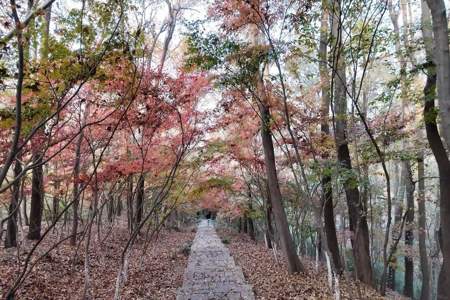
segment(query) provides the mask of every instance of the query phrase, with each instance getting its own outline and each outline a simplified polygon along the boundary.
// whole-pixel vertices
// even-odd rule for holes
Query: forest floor
[[[242,269],[245,277],[248,283],[253,286],[256,299],[333,299],[333,295],[328,287],[327,270],[322,265],[317,273],[313,262],[307,258],[303,258],[303,262],[307,270],[307,275],[297,274],[293,275],[289,275],[287,271],[287,267],[282,260],[280,252],[277,255],[279,263],[275,260],[273,250],[268,249],[263,243],[256,243],[250,239],[247,235],[241,234],[225,229],[222,229],[217,232],[225,242],[236,262]],[[352,280],[343,278],[340,282],[341,299],[405,299],[397,294],[390,293],[387,297],[382,297],[373,289],[363,285],[357,284]]]
[[[333,299],[333,293],[329,290],[326,270],[322,267],[316,273],[313,262],[306,258],[302,259],[309,275],[289,275],[279,252],[277,256],[279,261],[275,260],[273,251],[266,248],[263,243],[256,243],[244,235],[229,230],[221,229],[217,232],[229,249],[237,265],[242,268],[245,278],[252,287],[257,299]],[[122,299],[175,299],[177,291],[183,284],[183,277],[188,261],[186,246],[190,244],[196,234],[193,226],[180,231],[170,230],[162,230],[156,240],[150,242],[147,251],[143,252],[144,240],[139,240],[130,255],[127,282],[121,289]],[[78,247],[73,247],[66,241],[39,262],[23,283],[17,294],[17,299],[82,299],[85,279],[84,252],[84,241],[79,245],[77,257],[75,253]],[[94,233],[89,254],[91,268],[90,273],[91,282],[90,299],[113,299],[120,256],[129,235],[124,225],[109,232],[108,236],[103,235],[100,243]],[[6,250],[0,245],[0,297],[3,298],[20,270],[17,266],[23,266],[23,262],[33,243],[25,239],[20,248],[19,254],[16,248]],[[374,290],[347,279],[342,279],[340,283],[341,299],[384,299]],[[44,254],[61,237],[53,232],[37,250],[38,257]],[[392,299],[403,299],[391,293],[387,298]]]
[[[193,239],[195,234],[192,230],[176,231],[163,230],[156,241],[150,242],[148,250],[144,253],[142,252],[144,240],[138,241],[135,248],[131,253],[129,261],[128,281],[122,288],[122,299],[175,299],[177,290],[182,285],[184,271],[187,265],[188,254],[183,252],[183,247]],[[78,259],[74,260],[76,247],[70,247],[69,241],[65,242],[39,262],[21,286],[17,295],[16,299],[81,299],[84,291],[84,243],[81,244],[78,250]],[[103,242],[98,242],[96,236],[93,236],[89,253],[91,269],[90,273],[91,283],[91,299],[113,299],[120,257],[129,236],[125,228],[115,228]],[[18,256],[16,248],[5,250],[2,245],[0,249],[0,296],[2,300],[19,272],[17,260]],[[38,251],[39,254],[44,254],[58,237],[54,234],[43,241]],[[32,245],[31,241],[25,241],[20,250],[20,265],[23,265],[23,261]]]

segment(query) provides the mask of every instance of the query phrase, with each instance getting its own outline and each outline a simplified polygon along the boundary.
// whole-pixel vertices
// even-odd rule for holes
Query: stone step
[[[192,246],[187,268],[185,272],[183,285],[178,291],[177,296],[177,300],[199,300],[222,299],[235,299],[254,300],[254,295],[251,286],[246,284],[244,276],[241,268],[235,264],[234,260],[229,251],[221,241],[212,225],[204,222],[200,223]]]

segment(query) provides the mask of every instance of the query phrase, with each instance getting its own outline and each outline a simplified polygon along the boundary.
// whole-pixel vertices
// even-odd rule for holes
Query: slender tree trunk
[[[282,202],[282,198],[277,175],[272,137],[272,134],[270,128],[270,112],[268,107],[261,101],[259,104],[259,109],[261,117],[261,134],[263,146],[266,170],[273,211],[278,233],[280,237],[282,248],[287,260],[289,273],[293,273],[304,272],[305,270],[298,257],[295,248],[289,228],[285,211]],[[262,78],[259,76],[260,84],[260,88],[262,88]]]
[[[135,213],[136,211],[135,220],[135,226],[138,226],[142,220],[143,213],[144,193],[144,182],[145,182],[143,173],[141,174],[138,181],[137,185],[136,198],[136,206]]]
[[[24,192],[26,176],[23,176],[21,179],[21,193],[20,191],[21,196],[22,210],[25,226],[29,226],[29,222],[27,210],[27,198]]]
[[[414,222],[414,195],[415,185],[413,181],[411,166],[410,162],[408,160],[405,165],[407,173],[405,178],[406,188],[406,205],[405,228],[405,244],[408,248],[411,251],[405,255],[405,273],[404,281],[405,283],[403,292],[405,296],[413,298],[414,290],[414,267],[413,256],[411,252],[413,249],[414,239],[414,235],[413,230],[415,225]]]
[[[398,239],[401,234],[401,230],[402,230],[401,226],[402,222],[403,208],[402,204],[398,199],[393,203],[397,203],[396,204],[394,216],[394,225],[392,231],[392,240]],[[394,250],[392,256],[392,257],[389,263],[387,283],[387,286],[391,289],[395,291],[396,289],[396,272],[398,264],[398,259]],[[399,197],[400,199],[403,197]]]
[[[404,171],[403,164],[398,162],[394,160],[392,173],[394,174],[392,182],[392,187],[394,198],[393,196],[392,201],[394,208],[394,221],[391,233],[391,239],[394,240],[398,239],[398,238],[401,233],[400,231],[401,227],[403,211],[403,205],[402,201],[404,193]],[[392,256],[388,266],[387,287],[395,291],[396,285],[396,272],[398,264],[396,251],[393,249]]]
[[[329,22],[328,1],[324,0],[322,2],[322,14],[320,34],[319,56],[320,62],[320,66],[319,64],[322,90],[321,103],[321,130],[324,139],[330,138],[330,131],[328,121],[329,117],[330,99],[330,86],[329,69],[327,65],[327,53]],[[323,173],[321,180],[322,190],[322,206],[325,228],[325,233],[327,241],[327,245],[330,252],[336,273],[341,274],[342,272],[342,266],[340,256],[335,224],[333,200],[332,180],[327,169]],[[325,162],[329,159],[328,155],[326,153],[321,157]],[[329,167],[326,163],[324,168]]]
[[[123,205],[121,197],[118,197],[117,200],[116,210],[114,211],[116,211],[116,215],[120,217],[122,213]]]
[[[430,286],[430,270],[428,257],[426,245],[426,235],[427,231],[426,222],[425,192],[425,171],[423,151],[422,153],[421,151],[417,161],[418,167],[418,212],[418,235],[419,245],[420,265],[422,276],[421,300],[429,300],[430,298],[431,287]]]
[[[74,246],[76,245],[78,226],[78,218],[80,195],[80,185],[79,178],[80,174],[81,154],[81,149],[83,138],[83,131],[81,131],[78,138],[76,146],[75,157],[74,169],[73,178],[73,203],[72,207],[73,211],[72,230],[70,242],[71,245]]]
[[[33,240],[38,240],[41,236],[41,226],[44,203],[44,173],[42,161],[43,159],[43,154],[39,149],[40,145],[36,144],[33,146],[35,147],[33,155],[33,163],[38,165],[32,170],[32,191],[29,226],[29,230],[27,238]],[[46,9],[46,17],[44,23],[43,41],[41,49],[41,57],[43,61],[47,61],[48,51],[48,45],[50,21],[51,6]],[[42,128],[36,136],[39,139],[39,135],[44,135]],[[30,1],[29,4],[33,2],[34,1]]]
[[[431,35],[427,30],[427,22],[422,19],[422,29],[424,36],[424,41],[427,54],[427,81],[424,90],[425,101],[424,112],[425,127],[430,147],[435,157],[438,166],[440,190],[440,222],[441,240],[440,247],[443,255],[443,259],[438,281],[437,299],[450,299],[450,252],[450,162],[444,144],[441,139],[437,124],[437,114],[434,103],[436,94],[435,92],[436,82],[438,89],[439,111],[441,115],[441,119],[444,139],[449,146],[450,144],[450,64],[449,49],[448,26],[445,4],[443,0],[427,0],[428,7],[430,8],[433,27],[435,52],[433,52],[430,45]]]
[[[274,230],[272,222],[272,206],[268,184],[266,184],[266,195],[267,193],[266,200],[266,237],[267,247],[272,250],[273,244],[275,242],[274,237]]]
[[[434,99],[427,99],[425,104],[424,113],[424,117],[426,124],[427,137],[431,148],[437,162],[439,175],[440,195],[440,219],[441,241],[440,246],[443,256],[443,260],[438,282],[438,299],[450,299],[450,289],[447,288],[450,284],[450,239],[447,237],[450,236],[450,207],[448,199],[450,199],[450,162],[448,158],[443,144],[441,140],[436,122],[436,111],[434,105]],[[434,89],[433,82],[433,75],[428,77],[425,89],[425,96],[434,93],[427,90]]]
[[[242,228],[243,233],[248,234],[248,218],[246,212],[243,217]]]
[[[252,240],[256,240],[255,233],[254,223],[252,218],[250,214],[248,217],[248,233],[250,237]],[[251,212],[253,208],[252,207],[251,201],[250,199],[249,208],[250,212]]]
[[[9,218],[7,222],[7,226],[5,244],[5,248],[16,247],[17,245],[17,220],[18,212],[20,213],[18,205],[19,204],[21,188],[21,180],[17,180],[14,184],[9,207],[8,212]],[[21,164],[19,160],[16,160],[14,168],[14,178],[18,177],[22,170]]]
[[[133,199],[133,177],[132,175],[128,175],[127,180],[127,217],[128,227],[131,233],[132,231],[133,233],[134,226]]]
[[[60,196],[59,194],[60,182],[57,178],[54,183],[54,191],[52,207],[52,218],[55,223],[59,212]]]
[[[41,236],[41,228],[42,216],[44,204],[44,185],[43,178],[42,157],[40,153],[36,151],[33,155],[33,163],[40,165],[32,170],[32,185],[31,202],[29,224],[29,229],[28,233],[27,238],[31,240],[39,240]]]
[[[107,206],[108,210],[108,220],[111,224],[113,222],[114,212],[114,197],[113,192],[115,192],[111,190],[108,196],[108,200],[107,198],[108,204]]]
[[[450,83],[450,65],[449,36],[448,23],[446,9],[444,0],[427,0],[428,7],[430,8],[433,27],[434,41],[434,62],[437,67],[437,83],[438,94],[439,110],[442,132],[442,137],[448,147],[450,147]],[[450,271],[445,268],[445,272]]]
[[[344,49],[342,42],[342,27],[340,21],[340,2],[335,0],[335,11],[333,14],[333,21],[332,32],[336,45],[335,51],[336,55],[333,59],[333,63],[334,67],[332,79],[334,83],[334,91],[335,129],[335,136],[337,151],[337,156],[340,167],[345,171],[344,190],[345,190],[350,222],[350,231],[353,233],[352,238],[352,247],[356,274],[356,278],[368,285],[373,285],[373,278],[369,247],[369,233],[366,216],[366,209],[361,201],[358,186],[358,179],[352,167],[347,137],[347,110],[346,87],[345,60],[342,54]]]

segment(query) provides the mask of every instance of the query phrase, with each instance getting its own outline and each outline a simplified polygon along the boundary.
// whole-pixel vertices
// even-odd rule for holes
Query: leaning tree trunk
[[[19,207],[19,203],[21,191],[21,181],[18,177],[22,171],[22,167],[20,161],[16,160],[14,168],[14,176],[17,180],[13,185],[13,190],[8,211],[8,217],[5,243],[5,248],[16,247],[17,245],[17,217],[19,212],[20,214]]]
[[[330,99],[330,86],[329,69],[327,65],[327,54],[328,36],[327,32],[329,27],[328,22],[329,17],[327,1],[323,0],[322,3],[322,16],[320,34],[319,57],[320,62],[319,64],[322,90],[321,103],[321,131],[324,138],[330,138],[330,131],[328,121],[329,117]],[[339,247],[336,232],[333,201],[332,179],[328,171],[324,171],[321,179],[322,191],[322,207],[324,219],[324,229],[327,241],[328,250],[330,251],[333,263],[336,273],[341,274],[343,270],[339,251]],[[325,152],[322,158],[325,162],[329,159],[328,155]],[[329,167],[326,163],[324,168]]]
[[[254,82],[256,89],[256,95],[260,117],[261,125],[261,134],[264,157],[265,166],[270,197],[272,206],[272,210],[275,221],[276,227],[281,243],[281,248],[286,258],[289,274],[297,273],[306,271],[297,254],[292,236],[290,231],[286,213],[283,206],[281,192],[278,179],[272,135],[272,131],[270,126],[271,122],[271,116],[268,101],[267,92],[265,89],[263,74],[258,69],[254,76]],[[259,29],[254,25],[252,35],[254,46],[258,46]]]
[[[273,243],[275,242],[274,237],[274,230],[272,222],[272,206],[269,188],[267,181],[265,185],[266,187],[266,233],[265,231],[267,247],[268,249],[272,249],[273,247]]]
[[[342,54],[344,49],[342,42],[342,27],[340,21],[340,2],[335,0],[335,11],[333,14],[333,21],[332,32],[335,43],[335,57],[333,57],[333,74],[332,79],[334,83],[335,135],[337,151],[337,156],[340,167],[345,171],[344,190],[345,190],[350,222],[350,229],[352,233],[352,248],[354,260],[356,276],[362,282],[369,285],[373,285],[372,269],[369,248],[369,232],[366,215],[366,209],[361,201],[360,196],[357,177],[353,169],[348,145],[347,134],[347,111],[345,62]]]
[[[304,272],[305,270],[298,257],[295,248],[289,228],[289,226],[282,202],[282,198],[277,175],[272,137],[270,127],[270,112],[267,106],[262,102],[260,102],[259,107],[261,118],[261,134],[263,146],[266,170],[268,179],[269,191],[271,196],[272,208],[277,228],[277,231],[280,237],[282,248],[287,260],[289,273],[293,273]]]
[[[449,49],[448,26],[445,4],[443,0],[427,0],[428,7],[430,8],[433,26],[434,40],[434,54],[429,43],[429,34],[424,35],[427,54],[428,68],[427,81],[424,90],[425,101],[424,114],[427,136],[431,149],[437,162],[439,175],[440,193],[440,226],[441,240],[440,247],[443,256],[443,260],[439,276],[437,296],[438,299],[450,299],[450,253],[450,164],[444,144],[441,139],[437,125],[437,113],[434,105],[436,80],[438,89],[439,111],[441,115],[444,141],[450,146],[450,62]],[[426,24],[424,24],[423,29],[426,28]],[[435,57],[432,64],[432,57]]]
[[[437,162],[438,167],[440,191],[440,231],[441,237],[440,246],[443,256],[443,260],[438,281],[438,299],[450,299],[450,289],[448,288],[450,285],[450,239],[448,238],[450,234],[450,179],[450,163],[438,130],[436,122],[436,111],[433,98],[425,100],[424,117],[426,126],[427,136],[430,146]],[[434,85],[433,81],[437,80],[436,79],[435,75],[428,75],[427,81],[424,94],[429,96],[433,94]]]

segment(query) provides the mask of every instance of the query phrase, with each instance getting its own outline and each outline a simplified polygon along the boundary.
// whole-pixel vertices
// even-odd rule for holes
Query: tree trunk
[[[44,188],[43,175],[42,158],[40,152],[35,152],[33,155],[33,163],[39,165],[32,169],[32,185],[31,202],[29,224],[29,229],[28,233],[27,238],[31,240],[39,240],[41,237],[41,226],[43,209],[44,203]]]
[[[259,104],[259,109],[261,117],[261,134],[263,146],[266,170],[273,211],[278,233],[280,237],[282,249],[287,259],[289,273],[293,273],[304,272],[305,270],[298,257],[295,248],[289,228],[289,226],[282,202],[282,198],[277,175],[272,137],[272,134],[270,128],[270,110],[262,100]],[[262,77],[258,77],[260,88],[261,90],[263,87]]]
[[[143,214],[144,193],[144,176],[145,175],[141,174],[138,181],[137,185],[136,198],[136,204],[135,213],[136,211],[135,220],[135,226],[137,226],[141,223]]]
[[[403,164],[397,161],[393,161],[393,168],[392,172],[394,175],[392,179],[392,189],[394,197],[393,196],[392,201],[394,208],[394,221],[391,233],[391,239],[394,240],[398,239],[399,235],[401,234],[400,229],[402,220],[403,210],[402,202],[404,193],[404,171]],[[397,259],[396,250],[391,248],[392,254],[391,259],[388,264],[388,275],[386,281],[387,286],[392,290],[395,290],[396,286],[396,271],[398,263]]]
[[[415,185],[413,181],[411,166],[410,162],[406,160],[405,165],[407,173],[405,178],[406,188],[406,205],[405,228],[405,245],[411,250],[405,254],[405,276],[404,281],[405,283],[403,292],[405,296],[413,298],[414,288],[414,272],[413,255],[412,253],[414,241],[414,236],[413,232],[414,226],[414,195]]]
[[[419,156],[417,161],[418,165],[418,200],[418,235],[419,245],[420,265],[422,276],[421,300],[429,300],[430,298],[431,287],[430,286],[430,271],[427,251],[426,244],[426,219],[425,196],[425,176],[424,157],[422,151]]]
[[[450,86],[448,83],[450,79],[450,71],[449,44],[446,12],[444,1],[440,0],[426,0],[430,9],[433,24],[434,42],[435,49],[434,54],[434,61],[432,61],[433,53],[430,45],[431,35],[427,29],[427,24],[426,20],[422,19],[422,28],[427,58],[427,79],[424,91],[425,104],[424,107],[424,117],[427,136],[431,149],[435,157],[438,167],[440,191],[440,227],[442,240],[440,247],[443,256],[443,260],[438,281],[437,299],[450,299],[450,252],[450,162],[448,158],[444,144],[441,139],[437,124],[437,112],[435,108],[436,84],[438,80],[439,107],[444,137],[448,146],[450,141]]]
[[[243,217],[242,228],[243,233],[248,234],[248,220],[246,212]]]
[[[255,231],[254,224],[252,217],[249,215],[247,219],[248,221],[248,233],[251,239],[254,240],[256,239],[255,235]],[[251,212],[253,208],[252,207],[251,201],[250,199],[249,208],[250,212]]]
[[[54,191],[52,207],[52,218],[53,222],[56,222],[58,214],[59,214],[59,205],[60,201],[59,194],[60,182],[57,178],[54,183]]]
[[[116,210],[114,211],[116,211],[116,215],[119,216],[121,216],[123,207],[123,205],[121,197],[118,197],[117,200]]]
[[[21,180],[21,190],[22,204],[22,208],[24,220],[25,225],[28,226],[29,226],[29,221],[27,209],[27,198],[24,192],[25,179],[25,175]]]
[[[127,180],[127,218],[128,228],[132,233],[133,231],[134,220],[133,205],[133,177],[132,175],[128,175]]]
[[[5,244],[5,248],[16,247],[17,245],[17,220],[18,212],[20,213],[18,205],[20,199],[21,185],[21,180],[17,180],[13,186],[13,191],[11,197],[8,213],[9,218],[7,222],[7,226]],[[20,161],[16,160],[14,168],[14,178],[18,178],[18,177],[22,170],[22,167]]]
[[[436,112],[434,102],[434,91],[436,79],[436,75],[428,74],[427,77],[427,82],[424,90],[425,98],[424,117],[426,126],[427,138],[438,165],[440,192],[440,219],[442,234],[442,242],[440,245],[443,256],[443,262],[442,264],[438,282],[438,299],[450,299],[450,291],[447,286],[450,286],[450,240],[447,238],[450,233],[450,209],[448,201],[450,198],[450,164],[443,144],[441,140],[436,122]]]
[[[394,216],[394,225],[392,231],[392,239],[394,240],[398,239],[401,234],[401,227],[403,211],[403,207],[401,202],[398,200],[403,198],[398,196],[395,202],[396,204]],[[398,259],[395,250],[389,263],[388,273],[387,286],[392,290],[396,291],[396,272],[398,263]],[[404,182],[400,179],[400,185]]]
[[[324,139],[330,138],[330,131],[328,121],[329,117],[330,99],[330,85],[329,70],[327,64],[327,54],[329,22],[329,17],[327,1],[323,0],[322,3],[322,13],[320,34],[319,57],[320,62],[319,64],[321,83],[322,88],[321,89],[322,94],[321,99],[321,132]],[[324,219],[324,229],[327,241],[328,250],[330,251],[334,268],[337,274],[342,274],[342,266],[340,256],[335,223],[333,201],[332,180],[327,169],[323,173],[321,180],[322,192],[322,207]],[[321,157],[325,162],[324,168],[329,167],[326,163],[329,158],[327,152]]]
[[[350,222],[350,231],[353,233],[352,238],[352,246],[356,276],[361,281],[369,285],[373,285],[372,269],[369,248],[369,233],[366,216],[366,209],[361,201],[358,186],[358,180],[352,166],[347,138],[347,110],[346,87],[345,60],[342,55],[344,48],[342,44],[342,26],[340,26],[340,5],[339,1],[335,1],[336,11],[333,15],[333,21],[332,32],[337,48],[335,52],[337,54],[333,59],[333,74],[332,79],[334,82],[334,106],[336,123],[335,126],[335,136],[337,151],[337,156],[340,167],[345,171],[344,190],[345,190]]]
[[[433,27],[434,41],[434,62],[437,67],[437,77],[438,85],[437,83],[438,94],[439,110],[442,132],[442,136],[448,148],[450,145],[450,65],[450,60],[448,23],[445,4],[445,0],[427,0],[428,6],[430,8]]]
[[[107,210],[108,208],[108,220],[111,224],[113,222],[114,210],[114,199],[113,192],[112,190],[109,194],[108,198],[107,202],[108,200]]]
[[[71,245],[74,246],[76,245],[78,225],[78,220],[79,216],[78,215],[80,195],[80,185],[79,178],[80,174],[81,154],[81,149],[83,138],[83,130],[81,130],[76,146],[75,157],[74,169],[73,178],[73,203],[72,207],[73,211],[72,230],[70,242]]]

